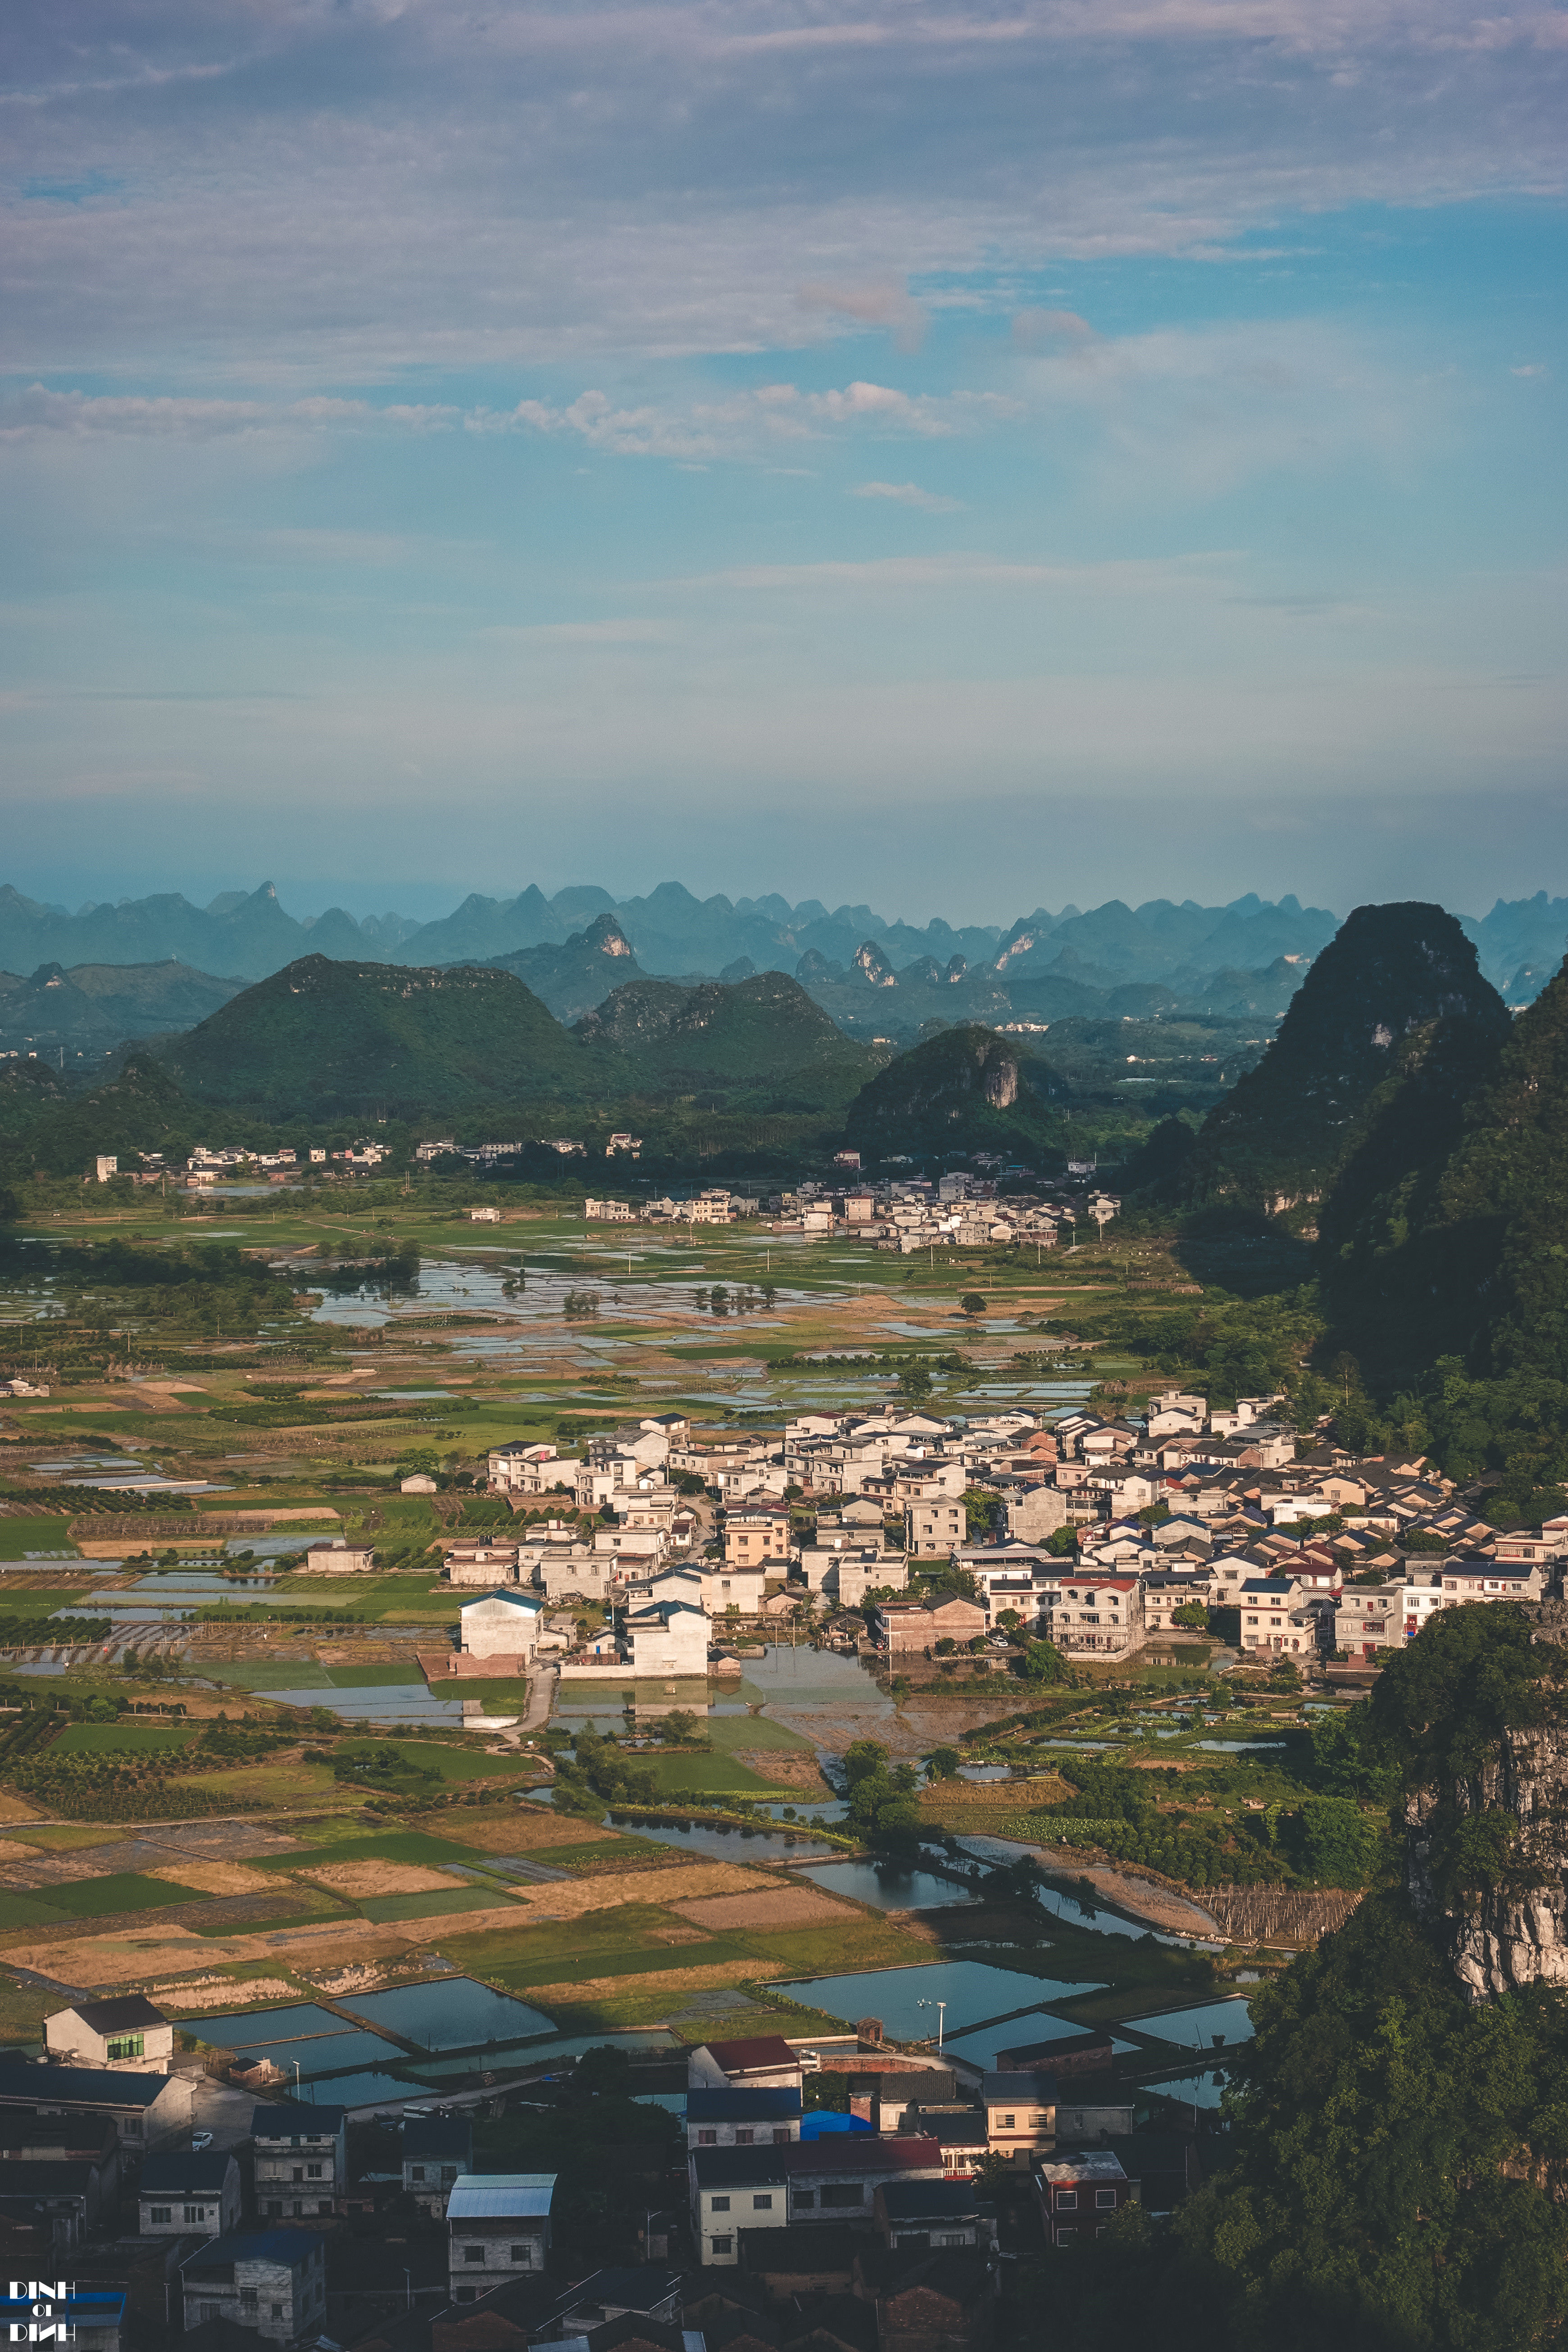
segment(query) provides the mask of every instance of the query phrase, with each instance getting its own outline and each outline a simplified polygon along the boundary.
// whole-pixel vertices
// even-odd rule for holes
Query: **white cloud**
[[[103,436],[200,441],[283,431],[320,432],[338,428],[421,433],[448,430],[459,421],[461,411],[449,406],[373,403],[313,395],[285,404],[216,398],[88,394],[78,390],[53,390],[37,383],[0,410],[0,441],[51,435],[80,439]]]
[[[929,513],[949,513],[961,510],[964,502],[954,498],[929,492],[911,483],[898,484],[878,481],[868,481],[854,487],[848,494],[861,499],[887,500]]]

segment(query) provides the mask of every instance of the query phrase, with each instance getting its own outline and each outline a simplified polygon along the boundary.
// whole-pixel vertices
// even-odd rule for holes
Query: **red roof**
[[[782,2155],[786,2171],[791,2174],[897,2172],[942,2169],[943,2160],[941,2143],[932,2137],[881,2138],[858,2134],[830,2134],[817,2140],[792,2144],[773,2152]]]
[[[710,2042],[705,2046],[724,2073],[799,2066],[799,2055],[780,2035],[723,2042]]]

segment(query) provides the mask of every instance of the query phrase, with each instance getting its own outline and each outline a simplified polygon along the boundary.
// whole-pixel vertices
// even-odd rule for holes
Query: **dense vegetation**
[[[1461,1997],[1436,1935],[1426,1932],[1400,1891],[1369,1894],[1345,1927],[1253,1995],[1256,2040],[1229,2102],[1233,2132],[1225,2168],[1161,2236],[1135,2211],[1098,2244],[1048,2258],[1037,2291],[1048,2299],[1058,2339],[1079,2352],[1110,2352],[1152,2332],[1177,2352],[1316,2352],[1326,2337],[1368,2352],[1507,2352],[1568,2342],[1568,1994],[1544,1985],[1471,2009]],[[1561,1654],[1532,1650],[1521,1613],[1498,1606],[1439,1613],[1385,1670],[1373,1702],[1319,1758],[1320,1771],[1384,1772],[1414,1790],[1474,1775],[1509,1726],[1557,1717],[1563,1704]],[[1496,1863],[1456,1841],[1449,1852],[1457,1880]]]

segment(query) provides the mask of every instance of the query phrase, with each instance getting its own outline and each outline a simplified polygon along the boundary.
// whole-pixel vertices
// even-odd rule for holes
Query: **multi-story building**
[[[459,2177],[472,2172],[472,2121],[466,2114],[448,2116],[405,2116],[401,2126],[403,2189],[431,2217],[440,2219],[446,2215],[449,2194]]]
[[[346,2112],[341,2105],[258,2105],[252,2114],[255,2194],[258,2212],[268,2221],[331,2215],[346,2187]]]
[[[468,2173],[460,2177],[449,2190],[447,2209],[450,2297],[456,2303],[471,2302],[500,2284],[543,2275],[551,2245],[551,2214],[556,2176],[534,2173],[498,2174]]]
[[[185,2258],[181,2266],[184,2327],[189,2331],[211,2320],[225,2320],[279,2347],[303,2337],[324,2324],[326,2298],[324,2241],[319,2233],[279,2229],[258,2232],[232,2234],[211,2241]]]

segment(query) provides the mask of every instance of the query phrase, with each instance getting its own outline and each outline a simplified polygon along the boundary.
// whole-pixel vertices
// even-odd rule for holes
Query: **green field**
[[[457,1783],[483,1779],[511,1778],[522,1771],[537,1769],[530,1762],[521,1761],[511,1756],[492,1756],[484,1752],[445,1747],[434,1742],[371,1738],[363,1743],[373,1753],[389,1746],[396,1748],[406,1769],[418,1771],[437,1770],[443,1780]]]
[[[678,1754],[637,1759],[651,1766],[660,1795],[737,1793],[757,1794],[772,1793],[774,1784],[759,1776],[753,1769],[724,1755]]]
[[[416,1663],[410,1660],[389,1662],[385,1664],[332,1664],[325,1671],[328,1686],[340,1690],[395,1685],[424,1686],[425,1676]],[[471,1695],[466,1683],[461,1693],[464,1696]]]
[[[21,1560],[30,1552],[57,1551],[77,1556],[68,1534],[68,1519],[59,1517],[0,1517],[0,1560]]]
[[[186,1746],[199,1737],[199,1727],[193,1725],[153,1726],[132,1723],[107,1725],[72,1725],[52,1743],[52,1754],[84,1752],[146,1752]]]
[[[471,1887],[456,1887],[450,1891],[434,1890],[423,1893],[360,1899],[356,1906],[366,1919],[377,1923],[426,1918],[478,1910],[495,1910],[508,1900],[502,1891]]]
[[[211,1900],[197,1890],[133,1873],[121,1873],[51,1885],[37,1894],[0,1895],[0,1929],[55,1924],[62,1920],[97,1917]]]
[[[343,1862],[374,1859],[435,1866],[454,1863],[483,1866],[486,1855],[459,1843],[418,1831],[396,1831],[373,1833],[293,1853],[254,1857],[252,1867],[269,1872],[294,1872]],[[319,1833],[321,1824],[312,1824]]]

